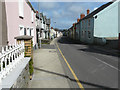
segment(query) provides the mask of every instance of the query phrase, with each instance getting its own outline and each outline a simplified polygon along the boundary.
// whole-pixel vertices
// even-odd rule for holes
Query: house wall
[[[76,40],[80,40],[80,23],[77,23],[76,26]]]
[[[33,40],[34,42],[33,43],[35,46],[36,42],[36,32],[35,17],[35,13],[33,13],[33,17],[34,15],[33,20],[33,24],[32,21],[32,14],[31,16],[32,11],[30,7],[26,2],[25,0],[24,1],[23,7],[24,5],[23,9],[24,8],[23,12],[24,10],[24,18],[23,19],[19,18],[19,2],[7,2],[5,3],[6,7],[7,19],[8,33],[8,38],[9,44],[11,44],[15,43],[15,41],[14,37],[19,36],[20,36],[20,28],[19,30],[20,26],[23,26],[25,28],[33,28],[34,32],[34,33],[33,37],[34,36]]]
[[[2,13],[0,13],[0,50],[1,52],[2,42]],[[2,12],[2,2],[0,0],[0,12]]]
[[[118,7],[118,31],[120,34],[120,2],[119,0]]]
[[[94,30],[94,36],[97,37],[101,37],[99,38],[106,37],[118,37],[118,2],[115,2],[109,6],[95,15],[94,14],[94,18],[96,15],[97,17],[98,18],[94,19],[94,27],[95,25]]]
[[[118,20],[118,26],[119,38],[119,46],[118,46],[120,50],[120,1],[118,4],[118,17],[119,15]]]
[[[8,42],[7,37],[7,24],[6,17],[5,6],[5,2],[1,2],[0,0],[0,13],[1,11],[0,16],[0,50],[1,52],[1,47],[7,45],[7,40]]]
[[[94,32],[93,31],[94,30],[94,19],[93,18],[90,18],[80,21],[80,41],[84,42],[84,43],[89,43],[89,44],[92,44],[94,40],[93,34]],[[89,23],[91,23],[89,24]],[[89,33],[90,33],[90,34]],[[89,34],[89,35],[88,34]]]

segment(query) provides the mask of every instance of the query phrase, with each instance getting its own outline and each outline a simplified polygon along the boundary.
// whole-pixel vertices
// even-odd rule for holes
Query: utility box
[[[25,35],[21,36],[15,37],[16,41],[18,44],[22,42],[24,42],[25,50],[25,57],[32,57],[33,47],[32,38],[34,37],[30,36]]]

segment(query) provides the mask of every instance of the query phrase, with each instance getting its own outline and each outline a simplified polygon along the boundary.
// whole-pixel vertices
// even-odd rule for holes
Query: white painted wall
[[[120,1],[118,4],[118,31],[120,34]]]
[[[118,37],[118,2],[115,2],[100,12],[95,15],[94,18],[97,14],[97,19],[94,19],[94,36],[97,37]],[[119,15],[120,17],[120,14]]]
[[[24,4],[23,0],[19,0],[19,16],[24,17]]]

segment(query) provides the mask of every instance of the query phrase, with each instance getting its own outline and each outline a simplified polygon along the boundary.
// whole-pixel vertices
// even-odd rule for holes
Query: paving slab
[[[69,83],[68,85],[68,81],[65,74],[62,66],[57,53],[56,49],[51,49],[43,48],[41,49],[35,50],[34,53],[34,73],[33,78],[29,83],[28,89],[29,88],[70,88]]]

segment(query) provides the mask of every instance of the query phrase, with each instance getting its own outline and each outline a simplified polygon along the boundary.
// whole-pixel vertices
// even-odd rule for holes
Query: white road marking
[[[116,69],[116,70],[120,71],[119,69],[103,61],[93,56],[94,58],[103,63],[107,65],[112,68]]]
[[[105,64],[110,67],[115,69],[116,70],[120,71],[119,69],[103,61],[99,59],[94,56],[90,56],[92,57]],[[87,55],[87,53],[83,51],[80,52],[85,53],[83,54]]]
[[[90,56],[101,62],[112,68],[114,68],[116,70],[120,71],[119,69],[103,61],[99,59],[94,56]],[[87,53],[83,51],[80,52],[85,53],[83,54],[87,55]]]

